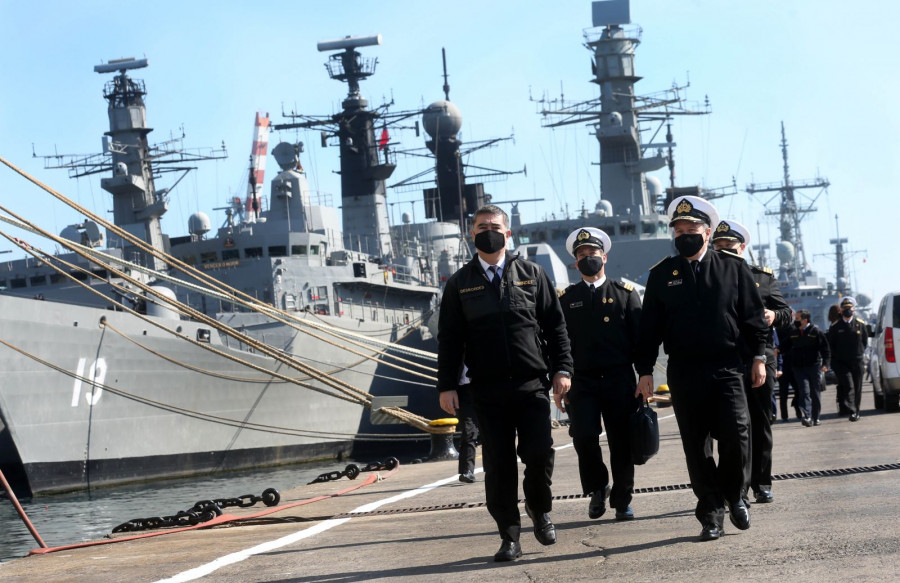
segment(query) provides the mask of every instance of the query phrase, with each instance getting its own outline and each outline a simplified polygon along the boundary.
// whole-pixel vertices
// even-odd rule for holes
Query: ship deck
[[[559,542],[544,548],[533,539],[529,518],[523,516],[523,556],[518,562],[499,564],[491,560],[500,540],[484,505],[483,472],[471,486],[457,481],[455,460],[402,466],[390,472],[362,473],[359,478],[298,487],[282,494],[279,510],[265,516],[250,517],[268,508],[259,507],[225,511],[244,520],[152,537],[37,554],[0,565],[3,582],[48,581],[330,581],[337,582],[419,580],[446,581],[571,581],[575,580],[656,581],[716,580],[721,581],[887,581],[900,579],[900,499],[897,495],[900,427],[898,414],[887,414],[873,409],[871,386],[866,383],[861,422],[853,423],[836,415],[833,384],[823,395],[823,425],[806,429],[796,420],[775,424],[773,504],[752,505],[752,529],[740,532],[726,521],[726,537],[717,541],[698,543],[700,527],[693,515],[695,499],[690,489],[676,424],[670,408],[660,408],[661,453],[636,470],[635,521],[616,522],[610,509],[600,520],[589,520],[577,477],[576,455],[565,427],[555,429],[554,517]],[[322,496],[326,498],[306,504],[287,506]],[[104,541],[126,539],[131,535],[121,534]]]

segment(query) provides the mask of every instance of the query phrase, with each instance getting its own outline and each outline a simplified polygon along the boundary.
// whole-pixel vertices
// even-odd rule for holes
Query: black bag
[[[629,425],[632,462],[636,465],[643,465],[659,451],[659,429],[656,411],[650,407],[648,403],[642,403],[638,410],[631,414]]]

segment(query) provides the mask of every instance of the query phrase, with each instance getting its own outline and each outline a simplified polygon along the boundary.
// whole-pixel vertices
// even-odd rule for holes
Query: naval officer
[[[749,265],[756,286],[764,306],[764,316],[768,329],[766,340],[766,383],[753,389],[750,377],[750,363],[746,363],[745,382],[751,426],[751,460],[750,483],[756,502],[768,503],[773,501],[771,484],[773,437],[771,425],[772,415],[772,404],[776,375],[776,363],[773,327],[779,328],[789,325],[792,319],[792,311],[785,301],[771,269],[754,265]],[[722,220],[716,228],[712,236],[713,244],[717,251],[742,256],[750,242],[750,232],[745,226],[735,220]],[[744,494],[744,501],[749,502],[748,493]]]
[[[724,533],[723,522],[726,504],[732,524],[743,531],[750,527],[750,513],[742,498],[743,490],[749,479],[749,416],[743,380],[742,344],[750,348],[752,357],[751,370],[752,387],[765,383],[765,352],[767,327],[763,318],[763,305],[747,263],[738,257],[707,251],[712,228],[720,222],[715,207],[703,198],[682,195],[671,202],[667,210],[675,236],[674,244],[679,254],[664,259],[650,269],[643,304],[636,364],[639,379],[638,390],[646,400],[653,395],[653,369],[661,342],[668,357],[667,379],[684,450],[692,488],[698,500],[694,514],[702,525],[701,540],[716,540]],[[718,440],[718,464],[713,455],[713,439]]]
[[[583,493],[591,496],[588,508],[588,518],[595,519],[605,514],[607,494],[617,520],[630,520],[635,517],[630,506],[634,484],[634,465],[631,459],[629,428],[630,415],[640,406],[641,400],[635,395],[636,379],[633,367],[641,309],[639,295],[632,285],[607,279],[604,267],[612,244],[608,234],[598,228],[586,227],[572,231],[566,242],[566,248],[575,259],[582,281],[568,287],[560,298],[571,346],[575,372],[566,400]],[[605,425],[613,480],[610,490],[609,472],[604,462],[599,439]]]
[[[837,380],[837,395],[839,408],[850,412],[849,420],[854,422],[859,420],[860,405],[862,392],[863,366],[864,353],[868,343],[868,336],[865,323],[854,315],[856,302],[854,298],[847,296],[840,301],[840,316],[830,327],[826,335],[831,351],[831,364]]]
[[[552,380],[555,402],[561,407],[573,370],[564,317],[553,284],[540,266],[505,251],[511,234],[508,215],[497,206],[487,205],[476,211],[471,232],[478,254],[448,279],[440,306],[438,338],[438,385],[441,408],[453,415],[459,408],[457,389],[462,362],[468,367],[469,386],[481,435],[487,509],[497,524],[502,542],[494,561],[513,561],[521,556],[517,453],[525,466],[523,485],[525,508],[534,523],[534,536],[544,546],[556,543],[556,531],[549,515],[552,506],[551,483],[554,461],[548,390]]]

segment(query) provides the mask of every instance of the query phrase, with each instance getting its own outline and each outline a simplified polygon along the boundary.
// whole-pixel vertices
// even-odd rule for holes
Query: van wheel
[[[895,412],[900,410],[900,394],[884,394],[884,407],[887,412]]]
[[[880,410],[884,408],[884,397],[883,393],[879,394],[873,390],[874,402],[874,406],[876,410]]]

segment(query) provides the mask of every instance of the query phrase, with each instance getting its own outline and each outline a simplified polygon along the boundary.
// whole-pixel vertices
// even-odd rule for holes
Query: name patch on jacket
[[[672,287],[670,286],[682,285],[683,281],[682,279],[678,279],[674,280],[671,280],[667,282],[668,286]]]
[[[524,280],[522,281],[514,281],[512,285],[519,286],[535,285],[535,280]]]
[[[485,289],[485,285],[483,285],[475,287],[465,288],[459,290],[459,294],[462,294],[476,291],[480,291]]]
[[[583,305],[583,301],[577,301],[579,302],[570,303],[570,308],[575,308],[582,307]]]

